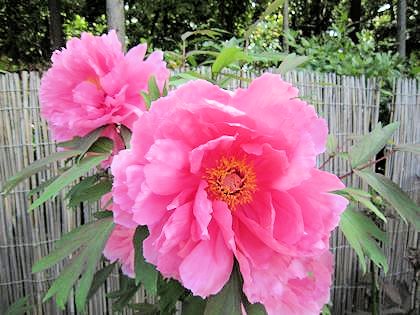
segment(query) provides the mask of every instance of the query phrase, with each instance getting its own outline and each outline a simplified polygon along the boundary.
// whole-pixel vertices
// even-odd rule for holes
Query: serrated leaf
[[[30,205],[29,211],[41,205],[46,201],[51,198],[55,197],[62,189],[83,175],[108,157],[108,155],[100,155],[96,156],[88,157],[73,166],[56,179],[55,181],[48,186],[38,199],[37,198],[31,206]]]
[[[98,233],[96,234],[96,238],[89,243],[87,245],[83,250],[83,253],[85,253],[85,264],[86,268],[83,273],[77,287],[75,296],[75,300],[77,309],[82,310],[86,303],[88,295],[92,282],[94,278],[96,267],[102,255],[102,252],[114,226],[113,222],[111,218],[102,220],[107,221],[108,225],[102,229],[98,229]]]
[[[383,268],[385,273],[387,272],[388,268],[387,259],[379,247],[375,239],[386,241],[386,234],[381,230],[367,217],[361,213],[354,210],[350,207],[348,207],[341,216],[340,224],[340,228],[349,243],[358,255],[361,264],[364,272],[366,272],[366,264],[365,255],[369,257],[378,267]]]
[[[53,283],[43,298],[42,302],[44,303],[50,299],[55,296],[55,300],[57,304],[60,309],[64,310],[68,297],[73,286],[83,271],[83,256],[77,253],[70,261],[69,265],[65,269],[61,271],[59,276]]]
[[[418,232],[420,229],[420,207],[416,205],[404,191],[396,184],[386,177],[381,174],[375,173],[371,171],[365,170],[361,171],[355,170],[355,173],[368,183],[374,190],[394,208],[406,222],[411,222]]]
[[[207,303],[205,310],[204,315],[242,315],[241,306],[241,294],[242,290],[241,285],[241,281],[240,277],[238,273],[234,268],[229,280],[225,285],[221,291],[215,295],[209,297]]]
[[[78,191],[78,193],[72,195],[69,201],[69,206],[74,207],[78,205],[82,202],[94,202],[100,200],[102,196],[111,191],[112,186],[112,182],[109,180],[100,180],[99,182],[91,186],[86,187],[82,190]]]
[[[54,246],[54,250],[47,255],[43,257],[35,263],[32,267],[32,273],[36,273],[49,268],[58,263],[62,260],[67,257],[86,242],[93,237],[96,232],[91,226],[91,223],[76,228],[62,236],[59,240],[55,242]]]
[[[176,307],[176,303],[180,298],[186,291],[184,287],[176,280],[165,280],[161,277],[159,277],[158,295],[160,296],[159,302],[159,306],[161,314],[170,314],[174,313]]]
[[[107,298],[116,299],[116,301],[113,301],[112,306],[113,311],[117,312],[121,311],[125,308],[136,293],[140,286],[141,285],[136,285],[134,280],[124,275],[120,275],[119,279],[120,281],[120,289],[107,294]]]
[[[350,148],[349,153],[349,157],[352,168],[356,168],[368,162],[375,157],[378,152],[386,145],[388,141],[399,126],[399,122],[394,122],[384,127],[379,123],[372,132],[364,136],[355,144]]]
[[[382,220],[382,221],[387,222],[387,220],[385,216],[375,205],[371,200],[372,196],[371,194],[359,189],[348,187],[336,192],[337,193],[344,196],[345,197],[351,201],[356,202],[358,202],[371,211]]]
[[[136,284],[142,283],[147,292],[152,295],[157,293],[157,285],[158,273],[155,267],[149,263],[145,261],[143,254],[143,242],[149,234],[147,229],[144,225],[140,227],[137,227],[134,237],[133,241],[135,252],[135,264]]]
[[[241,61],[247,61],[251,58],[238,47],[224,47],[220,52],[216,58],[213,64],[211,69],[213,74],[217,74],[226,67],[236,62]]]
[[[420,154],[420,144],[399,144],[393,146],[392,149],[396,151],[409,152],[417,154]]]
[[[3,193],[7,193],[22,181],[27,178],[47,168],[49,164],[62,160],[70,158],[78,155],[82,152],[78,150],[71,150],[67,151],[57,152],[50,155],[49,156],[34,162],[24,169],[19,172],[8,180],[2,188]]]
[[[309,60],[309,57],[305,56],[299,56],[294,53],[293,53],[286,56],[283,61],[280,65],[278,69],[279,74],[284,74],[292,70],[293,70],[304,63]]]
[[[76,305],[79,311],[84,308],[94,275],[96,266],[101,257],[104,246],[114,226],[112,218],[107,218],[84,225],[64,235],[56,244],[54,251],[47,256],[43,258],[34,265],[32,271],[35,272],[48,268],[57,263],[75,251],[78,250],[69,263],[60,274],[58,278],[53,283],[44,297],[43,303],[55,295],[56,304],[63,310],[71,290],[77,281],[79,281],[76,291]]]
[[[114,269],[116,262],[114,262],[97,271],[94,276],[93,279],[87,298],[88,299],[90,299],[105,282]]]
[[[9,306],[4,315],[23,315],[29,313],[30,310],[32,310],[32,306],[28,305],[29,301],[28,297],[22,297]]]

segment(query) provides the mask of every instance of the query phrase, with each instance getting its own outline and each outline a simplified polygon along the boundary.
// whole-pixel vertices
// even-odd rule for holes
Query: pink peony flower
[[[121,265],[122,272],[129,277],[135,278],[134,263],[134,258],[135,253],[133,243],[134,234],[136,229],[128,228],[120,225],[116,225],[109,238],[107,242],[103,252],[104,256],[112,262],[118,261]]]
[[[104,256],[112,263],[118,261],[121,265],[122,272],[129,277],[135,278],[134,264],[135,252],[133,242],[134,235],[136,230],[135,228],[128,228],[124,226],[120,225],[116,225],[111,234],[107,242],[103,251]],[[102,197],[101,202],[101,206],[104,207],[111,211],[113,207],[112,202],[110,205],[110,200],[112,196],[111,193],[107,193]]]
[[[146,108],[139,91],[147,90],[147,84],[150,77],[154,74],[161,90],[170,73],[166,68],[162,52],[153,52],[145,61],[146,43],[132,48],[125,56],[114,30],[109,33],[98,37],[84,32],[80,38],[74,38],[68,41],[66,47],[53,53],[52,60],[52,66],[43,77],[40,90],[41,114],[47,121],[52,132],[54,140],[63,141],[69,140],[76,136],[83,136],[101,126],[107,125],[122,124],[131,129],[134,123]]]
[[[244,281],[243,290],[251,303],[260,302],[264,304],[269,314],[318,314],[323,304],[328,301],[332,270],[332,257],[329,251],[329,238],[347,204],[346,199],[329,192],[340,189],[344,186],[336,176],[316,169],[316,156],[325,150],[327,123],[317,116],[313,107],[298,99],[298,90],[276,75],[265,74],[252,82],[248,89],[238,89],[233,94],[202,80],[188,83],[153,103],[150,111],[143,114],[134,126],[131,149],[121,151],[113,160],[111,170],[114,176],[113,195],[114,220],[119,224],[132,228],[138,225],[147,225],[150,233],[144,244],[145,259],[155,265],[164,276],[175,278],[196,295],[204,297],[218,293],[229,279],[236,258]]]

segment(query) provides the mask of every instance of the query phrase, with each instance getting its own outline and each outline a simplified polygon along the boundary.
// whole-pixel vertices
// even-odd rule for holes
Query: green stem
[[[374,264],[372,262],[371,264],[371,280],[372,300],[372,315],[379,315],[379,294],[377,284],[376,268]]]

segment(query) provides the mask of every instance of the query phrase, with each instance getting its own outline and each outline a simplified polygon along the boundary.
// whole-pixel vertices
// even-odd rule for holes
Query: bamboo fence
[[[0,195],[0,315],[11,304],[22,296],[29,296],[34,307],[31,314],[75,314],[75,307],[72,299],[64,311],[59,310],[54,302],[40,303],[43,296],[62,266],[58,266],[42,273],[32,274],[31,267],[35,261],[52,250],[54,241],[73,228],[91,220],[97,204],[85,204],[76,210],[68,208],[63,199],[65,192],[32,212],[27,211],[30,199],[27,192],[57,173],[58,164],[51,170],[45,170],[18,186],[8,195]],[[55,151],[56,147],[52,141],[46,124],[40,117],[38,94],[40,76],[39,72],[1,73],[0,78],[0,186],[9,177],[30,163]],[[337,137],[339,146],[345,151],[351,144],[350,140],[367,133],[378,123],[381,92],[377,80],[308,72],[289,72],[284,78],[299,88],[301,97],[315,106],[320,115],[326,118],[330,131]],[[335,256],[335,268],[334,283],[331,294],[332,314],[348,314],[353,312],[366,311],[372,294],[371,277],[362,274],[356,257],[341,233],[335,231],[331,240],[331,246]],[[387,224],[390,241],[388,245],[383,245],[389,260],[390,270],[386,275],[375,272],[381,285],[381,295],[385,306],[401,297],[393,291],[403,287],[407,290],[411,305],[416,302],[416,285],[415,272],[407,259],[411,248],[419,249],[419,235],[395,216]],[[420,143],[420,110],[419,81],[399,78],[394,85],[394,95],[391,106],[392,120],[399,121],[401,126],[395,137],[395,143]],[[386,174],[399,184],[419,203],[420,167],[415,154],[398,152],[386,165]],[[105,287],[100,289],[89,302],[88,314],[111,314],[112,301],[105,295],[119,288],[116,270],[107,281]],[[351,169],[343,159],[334,158],[324,168],[337,174],[345,174]],[[357,187],[363,185],[357,178],[351,176],[345,179],[346,183]],[[135,297],[136,301],[153,301],[154,297],[146,296],[143,291]],[[236,88],[241,84],[237,81],[230,83],[230,88]],[[244,73],[251,79],[256,74]],[[319,162],[325,160],[326,156],[321,156]]]

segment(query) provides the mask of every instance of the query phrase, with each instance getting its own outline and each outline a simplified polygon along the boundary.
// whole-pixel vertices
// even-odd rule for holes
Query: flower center
[[[237,205],[241,205],[246,204],[252,201],[253,195],[257,189],[256,184],[256,176],[252,165],[251,165],[244,159],[239,159],[235,157],[225,158],[227,157],[222,157],[217,163],[217,167],[206,169],[206,175],[205,177],[208,183],[207,192],[214,198],[225,202],[232,211],[236,209]]]

